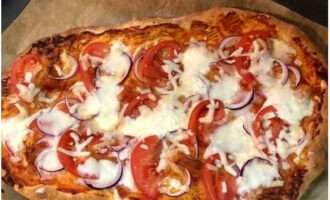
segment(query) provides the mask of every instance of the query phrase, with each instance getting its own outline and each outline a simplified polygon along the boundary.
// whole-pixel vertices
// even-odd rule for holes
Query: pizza
[[[2,77],[2,180],[18,192],[31,199],[199,199],[222,200],[255,199],[300,199],[311,183],[322,171],[326,164],[325,152],[327,137],[327,64],[317,49],[303,33],[293,26],[264,14],[230,8],[217,8],[174,19],[145,19],[114,26],[77,28],[36,41],[16,58]]]

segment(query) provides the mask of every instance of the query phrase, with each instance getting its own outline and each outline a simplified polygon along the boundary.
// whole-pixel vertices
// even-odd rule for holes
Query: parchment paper
[[[32,0],[22,13],[18,17],[2,34],[2,73],[13,60],[15,56],[25,49],[31,43],[41,38],[62,32],[73,27],[88,26],[92,25],[96,26],[103,25],[118,24],[126,22],[134,18],[144,18],[157,17],[166,18],[182,16],[193,12],[205,10],[215,7],[222,6],[241,8],[270,14],[295,25],[302,29],[319,48],[321,52],[327,58],[328,39],[327,34],[327,28],[311,21],[288,9],[270,0],[180,0],[165,0],[160,1],[150,0],[51,0]],[[323,200],[328,199],[328,183],[327,172],[324,172],[313,184],[307,193],[302,200]],[[2,185],[5,191],[2,195],[3,199],[24,199],[3,184]]]

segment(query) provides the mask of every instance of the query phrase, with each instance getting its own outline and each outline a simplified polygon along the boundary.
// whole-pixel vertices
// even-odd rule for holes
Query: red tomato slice
[[[137,143],[131,154],[131,169],[134,180],[137,186],[142,192],[144,194],[149,198],[156,199],[159,195],[158,187],[160,179],[159,175],[156,170],[159,160],[159,154],[161,150],[162,144],[161,146],[161,141],[157,136],[153,135],[146,138]]]
[[[147,50],[147,51],[140,63],[139,62],[138,72],[141,76],[151,81],[154,80],[159,80],[160,78],[165,79],[169,78],[168,77],[167,73],[164,72],[161,67],[162,64],[164,59],[173,59],[175,55],[174,54],[174,50],[175,50],[179,51],[180,49],[179,45],[174,41],[162,41],[164,42],[160,42],[156,45]]]
[[[259,111],[253,122],[252,126],[254,133],[255,137],[257,138],[263,134],[268,128],[265,129],[262,125],[264,116],[268,113],[275,113],[276,115],[277,110],[274,106],[270,105],[271,106],[268,106]],[[272,136],[274,136],[270,139],[273,141],[279,136],[281,130],[287,125],[284,120],[276,116],[267,120],[271,121],[270,122],[270,128],[272,132]],[[267,148],[263,148],[265,149],[261,149],[268,155],[269,155],[268,149]]]
[[[254,31],[248,32],[243,35],[238,45],[243,48],[243,52],[249,52],[252,44],[255,39],[260,38],[266,41],[268,40],[269,36],[267,32],[260,30],[256,30]],[[235,66],[237,71],[242,78],[246,81],[250,83],[250,82],[254,82],[256,79],[254,75],[252,73],[248,72],[248,69],[250,65],[250,60],[249,58],[244,56],[240,56],[235,58]]]
[[[40,63],[40,60],[38,56],[34,54],[29,54],[21,57],[17,60],[14,63],[11,67],[11,78],[10,76],[11,84],[11,89],[14,93],[19,94],[19,91],[17,87],[17,84],[24,84],[25,82],[24,77],[25,79],[25,75],[27,72],[31,72],[33,78],[40,70],[41,72],[42,67]]]
[[[79,157],[73,157],[65,153],[58,149],[57,153],[59,160],[66,170],[75,176],[86,179],[94,179],[98,177],[87,176],[89,175],[83,175],[78,172],[77,168],[79,164],[83,164],[88,157],[89,156]],[[75,135],[77,135],[81,141],[78,142],[81,143],[88,138],[87,136],[84,140],[81,136],[80,136],[71,130],[69,130],[64,133],[61,137],[58,143],[58,148],[61,148],[65,150],[71,151],[75,151],[75,142],[73,138],[71,137],[71,133],[75,133]],[[92,141],[85,147],[85,150],[95,154],[97,153],[95,149],[93,146],[99,143],[99,142],[102,137],[102,135],[98,135],[96,136],[92,136],[94,137]]]
[[[206,193],[208,197],[207,199],[214,200],[233,200],[236,198],[237,194],[237,190],[236,177],[232,175],[225,171],[226,170],[222,167],[216,171],[209,169],[208,165],[214,165],[215,160],[220,160],[220,158],[219,154],[215,154],[210,157],[207,160],[204,164],[202,168],[201,174],[204,187],[206,191]],[[223,181],[226,185],[226,192],[223,191],[224,189],[222,185]]]
[[[83,55],[86,54],[97,57],[104,58],[110,53],[109,45],[106,43],[100,42],[96,42],[88,45],[85,49],[83,53]],[[81,63],[80,62],[79,67],[80,76],[87,90],[90,92],[94,89],[95,85],[94,81],[95,73],[95,69],[90,68],[90,67],[86,70],[84,70]]]
[[[105,58],[110,52],[109,45],[107,43],[101,42],[94,42],[96,43],[92,43],[87,46],[84,51],[83,54],[87,54],[86,53],[90,55],[102,58]]]
[[[256,90],[254,99],[252,105],[252,106],[250,110],[251,112],[256,113],[262,108],[264,103],[267,99],[264,95],[257,91]]]
[[[215,109],[213,118],[213,122],[209,123],[202,123],[198,120],[202,117],[206,115],[209,109],[207,106],[212,102],[208,99],[201,102],[194,108],[190,116],[188,125],[188,129],[192,131],[202,142],[203,144],[207,144],[209,139],[209,135],[215,128],[219,126],[217,123],[218,122],[224,118],[225,114],[224,107],[222,102],[218,100],[214,100],[216,105],[217,103],[219,107]]]
[[[126,108],[124,113],[123,114],[124,117],[129,116],[135,118],[139,116],[140,114],[138,110],[138,107],[142,105],[146,105],[147,106],[151,109],[155,108],[157,106],[158,98],[158,97],[154,95],[149,93],[144,93],[146,94],[141,94],[137,96],[130,102]],[[150,98],[153,96],[155,99]]]

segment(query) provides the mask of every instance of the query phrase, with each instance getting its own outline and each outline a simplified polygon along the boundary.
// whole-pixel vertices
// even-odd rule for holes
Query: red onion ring
[[[125,137],[126,140],[122,141],[124,142],[119,145],[115,146],[111,145],[110,147],[113,151],[118,152],[122,151],[124,148],[125,150],[125,148],[128,144],[132,138],[129,138]]]
[[[249,129],[248,129],[246,124],[244,122],[243,127],[244,131],[247,135],[251,136],[251,133]]]
[[[142,59],[144,58],[144,54],[141,54],[143,55],[138,56],[135,60],[133,64],[133,69],[135,76],[140,82],[144,83],[148,83],[148,81],[147,80],[140,76],[138,68],[139,66],[139,64],[141,60]]]
[[[196,143],[194,143],[194,148],[196,153],[194,157],[190,156],[191,155],[186,154],[183,152],[182,151],[183,155],[192,160],[196,160],[198,156],[198,142],[196,138]],[[177,130],[173,130],[175,131],[171,131],[168,133],[175,135],[176,135],[180,132]],[[167,140],[167,136],[166,135],[161,139],[163,139]],[[184,129],[181,131],[189,131],[188,129]],[[183,143],[182,145],[184,145]]]
[[[287,66],[288,69],[292,71],[296,78],[296,81],[295,88],[298,86],[301,80],[301,74],[299,70],[300,69],[295,68],[297,67],[291,66]]]
[[[187,179],[186,183],[181,187],[183,188],[189,188],[191,185],[191,175],[189,171],[187,171],[189,170],[185,168],[186,173],[187,175]],[[183,189],[182,189],[178,191],[173,193],[167,192],[165,194],[172,197],[177,197],[182,195],[187,191]]]
[[[64,168],[63,166],[58,159],[57,154],[57,150],[55,149],[50,148],[46,148],[40,152],[37,157],[35,161],[35,164],[37,168],[38,169],[49,172],[57,172],[63,170]],[[49,162],[42,163],[42,159],[46,157],[49,157],[45,160]],[[53,166],[48,164],[54,164],[52,163],[57,163]],[[48,161],[52,161],[50,162]]]
[[[198,96],[200,95],[194,94],[196,95],[191,95],[187,97],[184,99],[183,108],[185,113],[187,113],[189,110],[189,105],[192,101],[194,97]]]
[[[71,116],[80,121],[86,121],[91,119],[97,116],[98,114],[99,113],[86,117],[79,116],[76,112],[72,112],[71,110],[72,106],[71,108],[70,104],[79,103],[81,102],[77,99],[72,98],[68,98],[68,93],[66,93],[65,97],[65,101],[68,112]]]
[[[286,65],[281,61],[277,59],[274,59],[274,61],[275,61],[280,64],[280,65],[282,69],[282,75],[280,81],[280,83],[284,85],[287,81],[288,79],[288,69]]]
[[[11,156],[16,157],[15,151],[14,153],[12,146],[11,148],[11,146],[10,142],[7,140],[3,141],[5,142],[5,145]]]
[[[245,162],[242,167],[240,171],[240,176],[243,176],[244,175],[244,171],[246,167],[254,162],[262,162],[267,164],[271,166],[272,166],[272,163],[268,160],[260,157],[257,157],[250,159]]]
[[[117,156],[117,159],[119,167],[118,172],[114,172],[111,174],[115,173],[115,176],[108,180],[107,179],[103,177],[104,178],[100,178],[93,180],[95,179],[88,180],[90,179],[85,179],[83,180],[86,185],[94,189],[105,189],[110,188],[117,184],[120,180],[123,174],[123,166],[121,162]]]
[[[218,54],[221,59],[222,60],[226,62],[227,63],[231,63],[234,61],[232,60],[226,60],[231,57],[230,56],[226,56],[223,51],[224,48],[228,46],[230,46],[238,42],[241,38],[241,36],[230,36],[232,37],[228,37],[222,40],[219,45],[218,50]]]
[[[59,132],[61,133],[56,134],[52,132],[50,132],[49,127],[48,125],[47,127],[47,123],[45,124],[42,123],[41,118],[44,115],[42,114],[47,114],[51,112],[54,108],[63,103],[64,103],[64,100],[62,100],[60,101],[53,106],[47,113],[43,113],[43,112],[38,115],[35,120],[36,127],[43,133],[46,135],[51,136],[55,136],[60,135],[66,131],[67,130],[71,128],[73,124],[69,125],[71,126],[65,127],[65,129],[61,131]]]
[[[71,71],[66,75],[60,77],[56,77],[49,75],[47,75],[49,78],[57,80],[62,80],[70,78],[77,72],[78,68],[78,64],[75,58],[69,55],[67,55],[71,63]]]
[[[253,99],[254,95],[254,90],[252,86],[251,89],[244,99],[244,100],[238,103],[227,105],[223,106],[226,108],[230,110],[236,110],[241,109],[245,107],[251,103]]]

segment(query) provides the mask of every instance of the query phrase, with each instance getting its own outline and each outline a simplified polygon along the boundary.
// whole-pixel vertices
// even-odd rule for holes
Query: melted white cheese
[[[38,116],[37,120],[39,124],[44,128],[47,133],[54,135],[59,135],[63,133],[66,130],[73,126],[77,121],[76,119],[72,117],[68,114],[60,110],[56,107],[54,107],[54,108],[48,111],[47,110],[40,113],[40,116]]]
[[[2,141],[13,154],[15,154],[22,149],[23,149],[24,145],[23,143],[26,138],[26,137],[31,131],[29,127],[31,123],[38,115],[40,111],[37,112],[29,116],[28,112],[19,104],[17,102],[15,105],[19,111],[19,114],[13,117],[6,119],[1,119],[1,123]]]
[[[278,84],[271,88],[265,88],[263,92],[267,98],[267,100],[264,105],[265,106],[270,105],[274,105],[278,111],[277,112],[280,117],[291,124],[299,123],[305,116],[310,116],[313,112],[313,101],[304,95],[298,92],[291,89],[289,83],[284,85]]]
[[[124,186],[132,191],[137,191],[136,185],[135,185],[133,177],[131,171],[131,162],[125,162],[125,164],[123,168],[123,174],[120,181],[119,181],[118,185],[120,185]]]
[[[119,120],[119,106],[120,106],[118,98],[118,94],[122,91],[123,87],[117,85],[115,80],[114,80],[110,77],[105,76],[101,76],[96,82],[96,85],[97,89],[95,92],[95,94],[99,100],[101,105],[100,104],[100,109],[98,115],[91,120],[92,126],[94,131],[98,131],[105,132],[110,131],[118,124]],[[99,106],[97,105],[92,105],[88,104],[88,106]]]
[[[271,52],[273,57],[281,60],[285,63],[289,63],[290,62],[290,58],[295,56],[296,54],[296,50],[291,46],[287,43],[281,40],[272,38],[273,39],[270,39],[271,48]]]
[[[129,52],[129,48],[122,43],[122,41],[121,41],[116,40],[112,42],[110,53],[103,61],[101,67],[102,70],[108,73],[113,76],[114,79],[120,79],[125,75],[126,71],[131,63],[129,56],[128,58]]]
[[[208,89],[209,83],[204,76],[209,72],[211,63],[216,61],[217,58],[215,53],[208,50],[205,46],[201,45],[202,46],[190,46],[182,55],[182,63],[184,68],[184,72],[180,78],[180,83],[182,87],[181,91],[185,96],[189,96],[195,94],[200,94],[204,96],[208,95]]]
[[[222,101],[225,104],[231,104],[235,96],[240,89],[240,85],[239,83],[240,79],[238,77],[234,76],[229,76],[225,75],[216,83],[212,83],[210,90],[210,98],[218,99]]]
[[[39,93],[40,89],[33,84],[35,83],[29,83],[28,86],[21,84],[20,83],[15,86],[18,88],[19,92],[18,96],[19,95],[24,101],[28,102],[32,102],[35,96]]]
[[[162,136],[166,133],[181,128],[185,128],[187,123],[187,117],[182,108],[182,106],[178,108],[174,107],[173,99],[168,95],[164,96],[162,98],[158,101],[158,105],[152,110],[145,106],[139,106],[140,115],[135,119],[129,117],[125,117],[122,124],[117,128],[121,134],[131,135],[137,137],[145,137],[151,135],[155,135]]]
[[[278,172],[277,166],[273,165],[269,165],[269,164],[264,162],[253,160],[251,164],[250,162],[244,169],[244,171],[243,175],[238,182],[238,192],[239,194],[243,194],[251,190],[258,188],[259,186],[270,187],[272,186],[272,184],[275,179],[280,177],[280,176]]]
[[[120,163],[116,163],[112,161],[104,159],[99,160],[93,159],[95,158],[89,157],[84,164],[78,165],[77,169],[79,173],[92,176],[96,176],[98,178],[94,180],[93,179],[89,180],[86,179],[85,182],[86,182],[94,187],[100,188],[104,188],[111,185],[111,183],[114,183],[116,179],[117,180],[120,175],[122,168],[121,164]]]
[[[260,154],[256,147],[252,141],[251,137],[246,134],[243,129],[243,123],[245,122],[245,118],[242,116],[224,125],[219,127],[210,137],[210,143],[206,150],[204,154],[204,158],[207,158],[213,154],[223,152],[232,154],[236,164],[240,167],[248,160],[256,156],[260,156]]]

